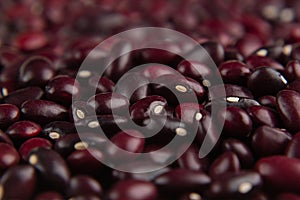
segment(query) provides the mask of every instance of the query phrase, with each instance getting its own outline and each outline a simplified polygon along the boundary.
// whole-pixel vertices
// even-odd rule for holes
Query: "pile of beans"
[[[0,2],[0,199],[7,200],[183,200],[300,200],[300,0],[227,0],[150,0],[86,0],[69,1],[65,0],[15,0]],[[87,70],[79,70],[82,63],[92,49],[108,37],[125,30],[148,26],[169,28],[185,34],[197,41],[209,54],[217,66],[215,70],[204,62],[186,60],[176,54],[158,49],[147,49],[131,51],[117,59],[106,69],[102,78],[94,74],[98,66],[92,66]],[[193,131],[197,132],[193,142],[179,158],[170,163],[176,151],[167,149],[161,154],[141,163],[138,159],[138,154],[152,152],[165,146],[176,136],[184,137]],[[102,61],[98,67],[102,66],[111,53],[134,49],[131,41],[112,41],[110,45],[100,50],[95,56]],[[99,160],[112,159],[136,169],[166,164],[163,168],[152,172],[138,173],[125,172],[105,165]],[[165,41],[158,45],[192,56],[194,50],[180,44]],[[223,79],[226,96],[220,96],[210,92],[219,87],[209,80],[217,74]],[[202,159],[198,154],[205,137],[215,147]],[[216,121],[212,120],[211,110],[212,102],[226,103],[226,108],[218,110]],[[136,154],[129,158],[108,144],[108,140],[123,150]],[[154,62],[141,71],[125,74],[136,66]],[[225,121],[220,137],[215,133],[218,120]],[[154,137],[144,138],[147,133],[159,126],[163,127]],[[142,84],[131,96],[128,88]],[[141,129],[128,127],[129,121],[133,121]],[[97,134],[100,125],[107,137]],[[124,82],[116,91],[116,83],[122,78]],[[198,102],[190,102],[190,95],[195,96]],[[94,96],[87,96],[90,91],[95,91]],[[142,38],[143,42],[148,43],[147,38]],[[178,95],[183,102],[177,102]],[[129,129],[121,129],[118,124]]]

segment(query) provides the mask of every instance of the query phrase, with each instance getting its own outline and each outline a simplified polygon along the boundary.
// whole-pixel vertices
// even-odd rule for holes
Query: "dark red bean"
[[[234,172],[226,174],[220,177],[211,183],[208,195],[212,199],[244,199],[249,196],[253,195],[258,192],[258,190],[262,187],[263,183],[263,181],[261,177],[257,172],[247,171],[243,171],[239,172]]]
[[[70,199],[75,200],[101,200],[101,198],[95,195],[91,195],[87,194],[88,195],[84,195],[74,196]]]
[[[298,92],[290,90],[283,90],[278,93],[277,98],[277,107],[280,114],[280,116],[285,126],[288,130],[292,132],[296,132],[300,130],[300,110],[298,109],[300,105],[299,106],[300,100],[300,95]]]
[[[200,172],[184,169],[177,168],[163,174],[155,178],[154,182],[158,187],[161,190],[165,192],[171,192],[172,190],[172,193],[167,193],[171,196],[186,192],[192,192],[196,191],[201,192],[205,191],[211,182],[211,180],[209,176],[202,172]]]
[[[35,137],[37,138],[33,138],[29,139],[22,144],[19,149],[19,152],[23,160],[27,161],[29,156],[30,152],[36,148],[47,148],[51,149],[52,148],[52,144],[49,140],[42,138],[41,138]]]
[[[209,82],[211,81],[211,80],[214,76],[215,70],[212,68],[206,65],[195,61],[191,61],[183,60],[183,61],[179,63],[176,69],[179,72],[183,75],[189,77],[190,77],[200,82],[204,85],[205,82],[202,82],[205,80]]]
[[[250,117],[247,113],[247,112],[241,109],[241,108],[231,106],[224,109],[219,112],[219,119],[224,122],[223,130],[222,131],[225,135],[240,138],[245,138],[250,132],[252,128],[252,121]]]
[[[290,83],[287,87],[287,89],[293,90],[298,92],[299,94],[300,90],[300,80],[298,79]]]
[[[209,93],[209,100],[216,99],[227,97],[237,97],[242,98],[253,99],[253,96],[251,92],[245,87],[240,86],[236,85],[229,84],[225,84],[223,85],[219,85],[211,87]],[[225,95],[223,91],[224,89],[225,87]]]
[[[138,180],[132,180],[128,179],[130,180],[125,180],[117,182],[111,189],[106,196],[107,196],[107,199],[112,200],[121,200],[125,199],[136,200],[156,200],[158,196],[158,192],[156,187],[155,186],[155,185],[150,182]],[[136,189],[139,188],[138,190]]]
[[[67,161],[69,165],[72,172],[72,173],[77,174],[86,174],[94,176],[98,176],[101,171],[104,167],[101,161],[103,161],[105,158],[102,152],[97,149],[89,148],[87,149],[77,150],[72,153],[67,157]]]
[[[254,168],[259,172],[263,179],[265,187],[273,191],[292,192],[300,192],[300,183],[299,185],[300,177],[300,160],[295,158],[290,158],[283,156],[271,156],[273,157],[268,157],[258,160]]]
[[[224,49],[222,45],[216,42],[209,41],[201,44],[201,45],[207,52],[211,57],[216,64],[219,65],[224,59],[224,53],[225,55]]]
[[[201,171],[206,172],[208,168],[209,164],[209,161],[207,157],[201,158],[199,158],[199,150],[196,145],[191,145],[182,155],[177,161],[180,167],[185,169],[197,171]]]
[[[149,64],[149,65],[144,67],[141,73],[144,76],[150,80],[150,82],[155,79],[161,76],[166,75],[172,75],[178,73],[172,68],[168,66],[160,64],[154,64],[156,65]]]
[[[248,87],[254,95],[258,96],[271,95],[276,95],[278,92],[286,87],[287,81],[280,73],[273,69],[269,67],[261,67],[256,69],[256,70],[252,72],[248,79],[247,85]]]
[[[137,154],[143,152],[145,141],[144,136],[139,131],[133,130],[123,130],[115,135],[111,138],[111,142],[115,144],[114,145],[108,144],[108,145],[105,151],[107,157],[108,157],[119,162],[122,162],[134,159],[139,155]],[[132,154],[127,154],[130,153],[136,153],[136,155]],[[123,152],[122,151],[126,151],[126,152],[127,153]],[[120,149],[122,150],[121,152]]]
[[[253,55],[262,56],[260,57],[265,57],[277,60],[278,59],[282,56],[283,47],[280,45],[270,45],[262,47],[253,53]]]
[[[0,171],[2,172],[18,164],[20,160],[20,157],[16,149],[12,146],[8,144],[4,143],[0,143],[0,153],[1,151],[0,158]]]
[[[181,200],[203,200],[203,198],[200,194],[195,192],[190,192],[192,193],[188,193],[183,195],[178,199]]]
[[[206,93],[204,87],[194,80],[190,78],[174,75],[165,75],[157,78],[158,79],[153,80],[153,93],[162,96],[167,100],[169,104],[174,105],[178,104],[178,101],[182,102],[180,103],[187,102],[194,102],[198,99],[199,101],[203,101],[205,97]]]
[[[243,55],[234,48],[229,48],[225,49],[225,56],[224,60],[226,61],[233,60],[243,61],[244,59]]]
[[[0,195],[1,199],[21,199],[28,200],[32,199],[34,193],[36,188],[37,179],[37,175],[34,168],[29,165],[18,165],[7,170],[3,175],[0,180],[0,185],[1,191]]]
[[[100,93],[113,92],[115,87],[115,86],[114,82],[109,79],[105,77],[102,77],[94,76],[89,79],[89,86],[95,89],[96,89],[96,94]]]
[[[224,82],[225,83],[241,85],[243,85],[246,83],[247,79],[247,78],[251,73],[251,72],[248,66],[245,64],[239,61],[231,60],[233,61],[228,61],[221,64],[218,68],[220,72],[222,78]]]
[[[235,47],[236,45],[237,50],[245,57],[247,57],[249,56],[259,48],[262,46],[262,42],[261,41],[256,35],[247,33],[249,34],[245,34],[242,38],[237,41]]]
[[[87,105],[87,102],[85,101],[73,101],[72,105],[70,106],[69,113],[71,121],[74,121],[75,123],[81,120],[86,118],[86,117],[92,113],[93,113],[93,108],[91,106]]]
[[[80,98],[81,90],[79,82],[75,79],[68,76],[64,76],[60,75],[62,76],[57,76],[50,80],[49,81],[45,88],[45,92],[46,98],[50,100],[66,106],[70,105],[72,101],[72,97],[74,99]]]
[[[253,56],[249,56],[246,60],[247,65],[249,65],[249,67],[253,69],[261,67],[265,67],[266,66],[270,67],[270,69],[278,70],[279,71],[283,71],[284,69],[284,67],[279,63],[269,57],[262,56],[256,55],[251,55]]]
[[[258,99],[258,100],[261,105],[273,108],[276,108],[276,98],[275,96],[267,95],[265,96],[263,96]]]
[[[66,108],[60,105],[50,101],[42,100],[30,100],[21,105],[21,111],[25,119],[31,120],[40,124],[46,124],[52,121],[63,120],[67,118],[68,113]]]
[[[240,141],[236,139],[225,139],[222,144],[222,150],[225,151],[231,151],[237,155],[240,161],[242,169],[243,168],[249,168],[253,165],[254,159],[253,155],[251,151],[247,145]]]
[[[18,120],[20,116],[20,112],[18,108],[14,105],[10,104],[1,104],[0,107],[0,128],[5,128]]]
[[[42,129],[39,124],[35,123],[31,121],[20,121],[16,122],[7,128],[9,129],[6,130],[6,134],[8,134],[11,139],[17,141],[23,141],[29,138],[32,138],[36,136],[40,133]]]
[[[31,151],[31,152],[28,158],[28,161],[31,165],[35,167],[43,181],[47,186],[47,188],[52,188],[59,191],[63,191],[67,184],[70,178],[70,172],[68,167],[66,163],[62,157],[56,152],[50,149],[42,148],[38,148]]]
[[[39,99],[43,96],[44,93],[42,89],[38,87],[25,87],[27,88],[20,89],[12,92],[7,96],[5,97],[4,102],[9,104],[13,104],[19,107],[26,101],[28,100]]]
[[[297,60],[292,60],[287,63],[285,68],[283,72],[284,75],[289,82],[291,82],[295,80],[300,78],[300,62]]]
[[[112,115],[99,115],[97,116],[90,116],[76,123],[76,128],[79,133],[84,132],[88,132],[105,133],[107,137],[112,137],[116,133],[122,129],[125,129],[130,128],[130,124],[128,122],[128,118],[124,116]]]
[[[176,117],[182,120],[183,122],[188,123],[194,123],[195,115],[197,111],[198,113],[200,109],[203,109],[203,105],[195,103],[183,103],[179,105],[175,108],[175,113]]]
[[[114,92],[122,95],[126,97],[130,100],[131,103],[133,103],[148,96],[150,93],[150,82],[148,79],[138,72],[132,72],[123,75],[118,82]]]
[[[35,200],[64,200],[63,196],[59,193],[54,191],[44,191],[46,192],[42,192],[37,195],[36,196],[34,199]]]
[[[37,50],[45,46],[48,42],[48,37],[42,32],[26,32],[17,36],[15,39],[14,45],[18,48],[24,51],[32,51]]]
[[[32,86],[44,86],[50,79],[54,77],[55,73],[54,69],[53,69],[51,61],[45,57],[37,56],[33,56],[26,60],[22,65],[20,69],[19,76],[19,81],[21,85]]]
[[[128,99],[124,96],[120,94],[114,93],[100,93],[90,98],[87,103],[90,106],[94,109],[97,114],[102,115],[108,115],[114,113],[122,116],[126,115],[126,111],[127,111],[129,107],[129,103]]]
[[[166,112],[165,110],[167,105],[167,101],[166,99],[162,97],[157,95],[152,95],[154,96],[148,96],[142,99],[141,99],[135,103],[130,107],[130,114],[131,118],[135,121],[142,120],[146,119],[150,117],[150,115],[160,115],[165,113]]]
[[[120,41],[113,46],[110,52],[111,59],[109,57],[108,59],[109,61],[113,61],[106,69],[104,75],[115,82],[124,74],[131,68],[132,56],[132,48],[133,48],[131,43],[127,41]],[[118,56],[116,60],[111,60],[115,59],[114,56]]]
[[[6,143],[12,145],[13,145],[13,143],[11,139],[9,138],[7,134],[5,134],[0,128],[0,143]]]
[[[43,127],[42,133],[44,136],[52,141],[56,141],[57,140],[63,135],[68,134],[75,133],[77,132],[75,127],[73,123],[66,121],[54,121],[47,124]]]
[[[235,153],[228,151],[222,154],[210,165],[209,172],[209,176],[214,179],[218,179],[218,177],[223,175],[229,172],[238,172],[240,169],[240,164],[239,159]]]
[[[148,142],[151,144],[144,148],[144,152],[142,153],[149,153],[150,161],[156,164],[164,165],[168,165],[168,163],[170,163],[174,160],[176,160],[175,155],[178,153],[182,153],[176,149],[172,149],[171,147],[161,148],[164,146],[162,145],[158,145]],[[179,144],[176,148],[180,149],[181,147]],[[154,151],[160,150],[157,152]],[[156,153],[150,153],[153,152],[154,152]]]
[[[300,141],[300,133],[296,133],[293,137],[291,141],[289,143],[286,149],[286,155],[287,157],[300,158],[300,147],[299,149]]]
[[[251,117],[254,123],[258,125],[267,125],[273,127],[279,127],[280,125],[280,118],[277,112],[274,110],[268,107],[262,106],[252,106],[247,109],[248,114],[251,116]]]
[[[270,126],[262,126],[258,128],[257,128],[254,133],[251,139],[251,144],[252,148],[256,155],[260,156],[261,157],[275,155],[279,154],[283,154],[289,142],[292,138],[292,135],[286,131],[281,129],[269,127]]]
[[[300,200],[300,196],[298,194],[288,193],[284,193],[280,194],[276,196],[276,200]]]
[[[93,195],[98,196],[98,197],[102,195],[102,188],[98,181],[96,180],[91,177],[84,175],[79,175],[71,178],[67,187],[66,192],[67,196],[70,197],[84,195]]]

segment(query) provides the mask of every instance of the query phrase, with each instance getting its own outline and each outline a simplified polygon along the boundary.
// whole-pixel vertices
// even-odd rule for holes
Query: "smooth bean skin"
[[[251,117],[254,123],[258,125],[267,125],[273,127],[279,127],[280,125],[280,119],[278,114],[275,110],[265,106],[252,106],[247,109],[248,114],[251,116]]]
[[[285,151],[285,154],[287,157],[298,158],[300,159],[300,132],[299,132],[295,134],[292,139],[289,143]]]
[[[280,194],[276,196],[276,200],[300,200],[300,196],[298,194],[288,193],[284,193]]]
[[[294,132],[296,132],[300,130],[300,110],[298,109],[300,106],[300,95],[298,92],[290,90],[283,90],[278,93],[276,101],[277,103],[277,108],[280,114],[280,116],[286,128],[293,133]]]
[[[1,104],[0,107],[0,128],[5,128],[20,119],[20,113],[19,108],[12,104]]]
[[[300,160],[295,158],[290,158],[283,156],[272,156],[270,157],[262,158],[256,162],[255,167],[256,171],[262,176],[264,183],[265,187],[271,190],[286,192],[300,192]]]

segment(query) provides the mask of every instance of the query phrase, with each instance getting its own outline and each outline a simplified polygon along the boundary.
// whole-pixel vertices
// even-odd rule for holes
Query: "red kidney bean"
[[[64,159],[56,152],[50,149],[44,148],[38,148],[33,150],[32,150],[28,158],[28,162],[38,171],[41,178],[47,186],[47,188],[52,188],[59,191],[63,191],[67,184],[70,178],[70,172],[68,167]]]
[[[129,180],[125,180],[117,182],[116,184],[112,186],[111,190],[107,193],[107,199],[112,200],[121,200],[125,199],[136,200],[156,200],[158,196],[158,192],[156,187],[153,183],[145,181],[127,179]],[[139,188],[138,190],[136,189]]]
[[[247,113],[247,112],[241,109],[241,108],[231,106],[224,109],[222,109],[219,113],[219,120],[225,121],[224,122],[224,126],[222,131],[225,135],[240,138],[244,138],[249,135],[250,132],[252,128],[252,121],[250,117]]]
[[[241,167],[244,168],[249,168],[253,165],[254,159],[253,155],[251,151],[248,146],[239,140],[235,139],[224,139],[221,146],[223,151],[231,151],[237,155],[241,164]]]
[[[263,106],[271,107],[272,108],[276,108],[276,98],[275,96],[267,95],[265,96],[263,96],[258,99],[259,103]]]
[[[70,199],[75,200],[101,200],[101,198],[95,195],[91,195],[87,194],[88,195],[84,195],[74,196]]]
[[[51,149],[52,148],[52,144],[49,140],[42,138],[41,138],[35,137],[37,138],[33,138],[29,139],[22,144],[19,149],[19,152],[23,160],[27,161],[29,156],[30,152],[36,148],[47,148]]]
[[[300,134],[299,132],[295,134],[292,139],[289,143],[286,149],[286,156],[289,157],[300,158],[300,147],[299,149],[300,141]]]
[[[110,54],[111,58],[115,59],[114,56],[118,56],[116,60],[112,60],[113,61],[106,69],[104,75],[110,79],[115,82],[124,74],[131,68],[132,56],[132,52],[133,48],[131,43],[127,41],[118,41],[112,48],[110,52]],[[108,60],[111,60],[109,57]]]
[[[38,87],[25,87],[27,88],[20,89],[12,92],[7,95],[4,100],[5,103],[17,105],[15,106],[20,107],[25,101],[35,99],[40,99],[43,95],[44,93],[42,89]]]
[[[84,119],[92,113],[93,113],[93,108],[91,106],[87,105],[87,102],[85,101],[73,101],[73,102],[69,109],[70,120],[76,123],[77,122],[83,119]]]
[[[46,124],[52,121],[63,120],[67,118],[67,109],[64,107],[60,105],[50,101],[42,100],[30,100],[21,105],[21,111],[25,119],[31,120],[40,124]]]
[[[288,193],[284,193],[280,194],[276,196],[276,200],[300,200],[300,196],[298,194]]]
[[[241,38],[237,41],[235,47],[236,45],[237,50],[245,57],[247,57],[251,55],[256,50],[263,45],[261,41],[257,36],[253,34],[248,33],[246,34],[245,34],[243,38]]]
[[[183,61],[179,63],[176,69],[179,72],[183,75],[189,77],[190,77],[198,81],[203,83],[204,79],[205,80],[210,82],[213,77],[215,73],[215,70],[205,64],[194,61],[183,60]]]
[[[198,98],[198,101],[203,101],[205,98],[206,92],[204,88],[204,87],[194,80],[190,78],[186,77],[185,78],[180,76],[174,75],[165,75],[157,78],[158,79],[153,80],[153,93],[154,93],[163,97],[167,100],[169,104],[173,105],[177,105],[179,100],[180,100],[181,103],[186,102],[192,102],[197,100]]]
[[[146,66],[145,66],[141,72],[141,74],[150,80],[150,82],[155,79],[161,76],[166,75],[174,75],[178,73],[172,68],[168,66],[160,64],[154,64],[156,65],[150,64]]]
[[[16,47],[24,51],[32,51],[40,49],[45,46],[46,46],[49,40],[45,33],[41,32],[37,32],[29,31],[30,32],[25,32],[21,34],[18,35],[15,39],[14,43]]]
[[[0,153],[1,151],[0,158],[0,171],[2,172],[18,164],[20,160],[20,157],[16,149],[12,146],[8,144],[4,143],[0,143]]]
[[[292,132],[296,132],[300,130],[300,112],[298,108],[299,106],[300,99],[300,95],[298,92],[290,90],[283,90],[278,93],[277,98],[277,107],[280,114],[280,116],[286,128]]]
[[[98,176],[102,169],[103,169],[103,165],[101,161],[103,161],[105,158],[103,154],[100,150],[92,148],[89,148],[85,149],[77,150],[71,153],[67,158],[67,163],[68,163],[72,173],[75,174],[88,174],[92,176]]]
[[[295,80],[300,78],[300,62],[297,60],[292,60],[287,63],[283,72],[284,75],[289,82],[291,82]]]
[[[88,195],[93,195],[98,196],[98,197],[102,195],[102,188],[99,182],[93,178],[89,176],[83,175],[79,175],[71,178],[67,187],[66,192],[67,196],[72,198],[73,196]]]
[[[11,139],[9,138],[7,134],[5,134],[0,128],[0,143],[6,143],[10,145],[13,145],[13,143]]]
[[[31,121],[20,121],[16,122],[7,128],[9,129],[6,130],[6,134],[8,134],[11,139],[15,141],[23,141],[29,138],[35,137],[35,136],[39,135],[42,129],[39,124],[35,123]]]
[[[96,89],[96,94],[100,93],[113,92],[115,87],[115,83],[106,77],[102,77],[94,76],[89,79],[89,86],[95,89]]]
[[[123,130],[115,135],[111,138],[111,142],[115,144],[114,145],[108,144],[108,145],[105,150],[105,153],[108,158],[111,159],[115,160],[119,162],[122,162],[134,159],[138,156],[138,154],[142,152],[144,148],[145,140],[143,135],[139,131],[133,130]],[[120,149],[124,151],[127,153],[123,153]],[[130,153],[136,153],[134,154],[128,154]]]
[[[44,191],[46,192],[42,192],[35,196],[34,200],[64,200],[63,196],[59,193],[54,191]]]
[[[97,114],[102,115],[109,115],[113,113],[116,114],[123,116],[126,115],[126,109],[130,108],[129,107],[129,103],[128,99],[124,96],[120,94],[114,93],[100,93],[90,98],[87,103],[90,106],[94,109]]]
[[[203,200],[203,197],[199,194],[195,192],[190,192],[192,193],[188,193],[183,195],[178,199],[181,200]]]
[[[61,136],[66,134],[75,133],[77,132],[75,127],[73,123],[66,121],[54,121],[47,124],[43,127],[42,133],[44,136],[52,141],[54,141],[58,140]]]
[[[157,95],[152,95],[154,96],[148,96],[142,99],[141,99],[132,105],[131,105],[130,109],[130,113],[131,117],[134,121],[142,120],[146,119],[150,117],[150,115],[160,115],[164,113],[167,105],[167,101],[166,99],[162,97]]]
[[[149,153],[150,160],[154,163],[157,164],[164,165],[168,165],[169,162],[170,164],[172,160],[176,160],[175,155],[176,155],[178,151],[177,149],[173,149],[169,147],[164,148],[162,149],[163,146],[161,145],[149,144],[151,145],[146,146],[144,150],[144,153]],[[179,144],[176,148],[180,149],[181,147]],[[151,153],[158,150],[160,150],[159,152],[155,152],[155,154]]]
[[[0,182],[1,194],[0,192],[1,199],[21,199],[28,200],[32,198],[36,188],[37,184],[37,175],[35,169],[29,165],[19,165],[11,168],[6,171],[3,175],[0,180]]]
[[[280,71],[283,71],[284,69],[284,68],[281,64],[269,57],[262,56],[256,55],[250,55],[246,60],[247,65],[249,65],[249,67],[253,69],[261,67],[268,66],[272,69]]]
[[[108,137],[112,137],[112,136],[123,128],[123,129],[130,128],[128,121],[129,120],[128,118],[124,116],[112,115],[100,115],[96,116],[90,116],[83,120],[77,122],[76,124],[76,128],[79,133],[82,132],[95,132],[99,133],[100,129],[99,130],[100,126],[102,130],[107,136]]]
[[[216,64],[219,65],[224,59],[224,53],[225,55],[224,49],[222,45],[216,42],[209,41],[201,44],[201,45],[207,52],[211,57]]]
[[[214,179],[218,179],[218,177],[223,175],[229,172],[238,172],[240,169],[240,164],[239,159],[235,153],[228,151],[222,154],[215,160],[214,160],[210,166],[209,171],[209,176]]]
[[[114,92],[122,95],[126,97],[130,100],[131,103],[133,103],[148,96],[150,93],[150,84],[149,80],[140,73],[138,72],[129,72],[131,73],[124,74],[117,83],[117,85]]]
[[[255,166],[256,171],[262,176],[264,183],[265,187],[273,191],[292,192],[300,192],[300,183],[299,185],[300,177],[300,160],[295,158],[290,158],[283,156],[273,156],[264,158],[258,160]],[[282,174],[279,177],[278,174]]]
[[[47,99],[58,103],[63,105],[68,106],[72,103],[72,99],[76,99],[80,97],[81,91],[80,85],[78,81],[75,79],[68,76],[65,76],[61,75],[55,77],[50,80],[49,81],[45,87],[45,95]]]
[[[262,126],[258,128],[257,128],[252,136],[251,140],[251,144],[252,148],[256,155],[262,157],[280,154],[284,153],[284,151],[292,137],[292,135],[286,131],[281,129],[269,127],[270,126]]]
[[[239,61],[243,61],[244,59],[243,55],[234,48],[228,48],[226,49],[225,50],[225,56],[224,60],[226,61],[235,60]]]
[[[172,194],[168,193],[168,195],[175,196],[181,193],[188,192],[202,192],[206,190],[210,184],[211,180],[209,176],[202,172],[195,171],[184,169],[177,168],[163,174],[155,178],[154,182],[160,190],[165,192],[171,192],[172,190]]]
[[[277,44],[273,45],[264,46],[255,51],[253,54],[254,55],[262,57],[272,58],[270,59],[278,60],[282,55],[283,47],[280,45],[275,45]]]
[[[192,144],[182,155],[182,156],[178,158],[177,162],[180,167],[185,169],[197,171],[201,171],[206,172],[209,166],[209,161],[207,157],[201,158],[199,158],[199,150],[196,145]]]
[[[298,79],[290,83],[287,87],[287,89],[292,90],[293,90],[299,93],[300,91],[300,79],[299,81]]]
[[[212,199],[245,199],[245,198],[258,192],[258,190],[262,187],[263,181],[261,177],[257,172],[251,171],[242,171],[238,172],[234,172],[226,174],[213,181],[210,186],[210,188],[208,192],[208,196]]]
[[[252,106],[248,108],[247,111],[250,116],[255,124],[260,125],[267,125],[273,127],[279,127],[280,125],[280,118],[278,114],[275,110],[268,107],[262,106]]]
[[[280,73],[273,69],[268,67],[260,67],[258,68],[252,72],[248,79],[247,84],[248,87],[254,95],[258,96],[271,95],[276,95],[278,92],[286,87],[287,81]]]
[[[249,99],[253,99],[253,96],[251,92],[246,88],[242,86],[235,85],[229,84],[225,84],[223,85],[217,85],[210,88],[209,95],[209,100],[217,99],[221,98],[230,97],[236,97]],[[222,89],[223,91],[225,87],[225,94],[223,94]],[[224,96],[225,95],[227,96]]]
[[[239,61],[232,60],[223,63],[218,67],[219,71],[224,82],[225,83],[241,85],[245,85],[246,82],[248,77],[251,73],[251,72],[248,66],[245,64]]]
[[[195,103],[183,103],[179,105],[175,108],[175,113],[176,117],[182,120],[183,122],[192,124],[193,123],[194,123],[195,116],[196,112],[197,112],[201,109],[203,109],[203,105]]]
[[[34,56],[29,58],[28,58],[22,65],[19,71],[19,81],[21,85],[32,86],[44,86],[50,79],[54,77],[55,73],[54,69],[52,66],[52,62],[48,59],[46,57],[38,56]]]
[[[5,128],[18,120],[20,116],[20,112],[18,108],[14,105],[10,104],[1,104],[0,107],[0,128]]]

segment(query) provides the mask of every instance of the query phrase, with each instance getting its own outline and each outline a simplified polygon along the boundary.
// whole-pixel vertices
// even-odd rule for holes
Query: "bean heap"
[[[0,2],[0,199],[9,200],[188,200],[300,200],[300,0],[230,0],[226,1],[218,0],[139,0],[89,0],[85,1],[51,0],[15,0]],[[125,30],[147,26],[170,28],[185,34],[197,41],[208,53],[218,67],[214,69],[204,62],[184,59],[176,54],[159,49],[134,50],[131,41],[112,41],[109,45],[97,51],[95,55],[101,62],[84,70],[80,70],[80,66],[91,50],[108,37]],[[162,154],[153,156],[147,161],[139,162],[137,154],[153,152],[165,146],[176,136],[186,137],[193,129],[197,132],[194,141],[180,157],[169,164],[176,151],[165,149]],[[113,159],[134,169],[142,169],[166,163],[166,167],[147,173],[130,173],[106,166],[100,160]],[[191,56],[196,51],[183,44],[162,41],[159,46]],[[103,76],[99,77],[95,73],[114,52],[123,52],[131,50],[114,61],[105,71]],[[198,154],[205,137],[215,146],[207,156],[200,158]],[[218,85],[209,80],[219,73],[223,81],[226,96],[218,96]],[[226,103],[226,108],[219,110],[215,120],[211,114],[212,102]],[[152,63],[139,72],[126,73],[137,65]],[[220,137],[216,135],[216,123],[220,120],[225,122]],[[159,126],[163,127],[155,136],[144,138],[147,134]],[[125,156],[115,146],[135,154],[130,157]],[[145,43],[149,42],[145,36],[133,35]],[[107,137],[102,137],[97,133],[100,125]],[[143,129],[128,127],[129,121],[133,122]],[[131,94],[128,88],[143,84]],[[194,95],[198,102],[189,102],[190,95]],[[118,80],[123,80],[123,84],[115,91]],[[90,91],[95,91],[94,96],[86,96]],[[117,146],[108,145],[109,140]],[[181,104],[176,97],[182,98]]]

